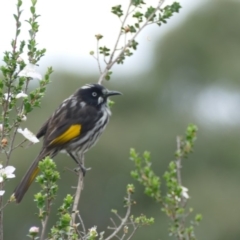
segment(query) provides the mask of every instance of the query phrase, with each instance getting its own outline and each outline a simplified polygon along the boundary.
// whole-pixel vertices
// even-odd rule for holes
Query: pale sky
[[[96,61],[89,54],[90,50],[95,50],[96,46],[95,34],[100,33],[105,36],[102,40],[102,44],[108,46],[113,46],[119,29],[120,23],[119,19],[111,13],[111,7],[122,3],[123,9],[127,7],[128,0],[105,0],[101,1],[97,0],[86,1],[74,0],[38,0],[37,7],[37,13],[41,15],[39,19],[40,26],[40,30],[37,36],[37,41],[40,47],[47,48],[47,54],[40,63],[41,67],[45,69],[48,65],[52,65],[55,69],[59,68],[79,73],[98,72]],[[156,41],[175,25],[182,21],[193,9],[204,1],[198,0],[194,1],[190,0],[180,0],[182,7],[179,14],[175,14],[170,20],[168,24],[161,27],[151,26],[144,30],[137,39],[140,43],[138,51],[122,66],[116,66],[115,71],[129,74],[133,74],[137,71],[147,70],[151,63],[152,49]],[[2,59],[2,53],[10,48],[10,41],[14,35],[14,28],[15,24],[12,14],[17,12],[15,6],[18,0],[11,0],[3,1],[0,1],[0,27],[1,31],[0,46],[0,59]],[[30,0],[23,0],[22,29],[21,35],[20,39],[26,39],[28,32],[28,25],[24,20],[29,18],[29,12]],[[158,0],[146,0],[154,6],[158,4]],[[175,1],[170,0],[166,0],[166,5]]]
[[[95,50],[96,46],[95,34],[101,33],[104,37],[102,40],[102,45],[113,46],[119,30],[120,23],[117,17],[111,13],[111,7],[121,3],[124,9],[128,5],[128,0],[92,0],[88,1],[72,0],[38,0],[37,7],[37,13],[41,15],[39,19],[40,26],[40,30],[37,36],[37,40],[39,47],[48,49],[46,55],[40,62],[40,68],[43,72],[47,66],[53,66],[54,70],[63,69],[67,71],[73,71],[79,74],[84,73],[98,73],[98,68],[95,60],[89,54],[90,50]],[[180,23],[196,8],[208,0],[179,0],[182,7],[179,14],[175,14],[166,25],[161,27],[153,26],[146,28],[137,39],[140,45],[137,52],[123,65],[115,66],[113,70],[115,74],[121,74],[121,76],[135,74],[141,71],[145,71],[152,65],[153,48],[154,44],[168,31]],[[221,122],[227,124],[234,124],[239,123],[239,118],[229,106],[238,105],[240,100],[237,92],[233,97],[232,93],[225,91],[224,95],[223,90],[213,87],[200,94],[196,99],[196,105],[194,112],[198,118],[206,122]],[[2,0],[0,3],[0,27],[1,31],[0,40],[0,66],[2,62],[3,51],[10,50],[10,42],[14,35],[15,27],[15,23],[12,14],[16,13],[15,6],[18,0]],[[23,0],[22,31],[20,39],[25,39],[28,35],[28,25],[25,21],[29,16],[30,0]],[[155,6],[159,0],[144,0]],[[218,102],[218,106],[209,104],[214,99]],[[172,0],[166,0],[167,4],[172,3]]]

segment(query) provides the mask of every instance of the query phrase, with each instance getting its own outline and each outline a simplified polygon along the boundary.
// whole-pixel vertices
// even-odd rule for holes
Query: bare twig
[[[3,240],[3,210],[2,212],[3,206],[3,198],[1,195],[0,200],[0,209],[1,207],[0,216],[0,221],[1,225],[0,230],[0,240]],[[1,183],[1,191],[3,188],[3,183]]]
[[[46,230],[47,225],[49,217],[48,214],[42,222],[42,228],[40,240],[44,240],[44,237]]]
[[[48,198],[47,201],[46,214],[45,219],[41,221],[42,223],[42,228],[40,240],[44,240],[44,238],[46,230],[47,225],[49,218],[51,207],[51,199]]]
[[[183,186],[182,185],[181,172],[182,165],[181,167],[181,157],[178,157],[176,160],[177,174],[177,178],[179,185]],[[176,139],[177,145],[177,152],[181,152],[181,137],[179,136],[178,135]]]
[[[111,217],[110,219],[114,226],[112,229],[116,229],[117,227],[117,226],[115,222]],[[110,229],[110,228],[109,227],[109,229]]]
[[[96,59],[97,61],[100,74],[102,74],[101,63],[100,64],[99,51],[99,39],[97,39],[97,55]]]
[[[80,213],[78,211],[77,215],[79,219],[80,223],[82,227],[82,231],[85,237],[87,234],[86,229],[82,218],[81,217]]]
[[[111,63],[114,57],[116,50],[117,52],[118,44],[119,43],[122,33],[122,28],[123,28],[128,17],[130,13],[129,12],[130,8],[132,4],[132,1],[130,0],[129,3],[126,14],[122,22],[119,32],[115,45],[109,59],[109,62],[107,63]]]
[[[133,220],[132,218],[131,221],[131,225],[133,226],[133,230],[129,237],[128,236],[127,240],[130,240],[133,236],[138,228],[138,225],[137,227]]]
[[[127,210],[124,218],[121,218],[121,222],[120,224],[109,237],[108,237],[104,240],[108,240],[112,239],[112,238],[117,236],[117,234],[123,227],[127,222],[129,218],[131,211],[131,193],[128,193],[127,202],[128,206],[127,204]]]
[[[130,12],[130,9],[132,2],[131,0],[128,7],[127,12],[122,22],[121,28],[116,41],[115,45],[111,54],[110,55],[109,60],[104,70],[100,76],[98,82],[98,84],[102,84],[102,83],[108,72],[112,67],[115,64],[125,51],[132,43],[139,34],[148,24],[150,20],[151,19],[152,19],[155,14],[161,7],[165,0],[160,0],[157,6],[150,16],[146,19],[145,23],[141,26],[133,36],[128,42],[122,49],[118,55],[114,58],[116,52],[118,48],[119,41],[122,33],[122,28],[123,28],[128,16],[129,16]]]
[[[138,228],[139,227],[135,226],[132,232],[128,238],[126,239],[129,240],[130,240],[133,236]]]
[[[124,233],[121,238],[120,240],[124,240],[124,239],[126,235],[125,233]]]
[[[75,223],[76,216],[78,212],[77,209],[78,209],[78,205],[80,200],[81,192],[83,188],[83,178],[84,180],[83,172],[81,171],[79,171],[78,180],[78,182],[75,195],[72,211],[72,217],[71,215],[72,220],[71,221],[71,225],[74,225]],[[82,157],[81,162],[84,166],[84,157]]]
[[[22,141],[18,144],[12,148],[12,151],[21,146],[22,147],[24,146],[22,146],[26,141],[27,143],[27,139],[26,139]]]
[[[2,207],[0,210],[1,211],[10,203],[9,199]]]

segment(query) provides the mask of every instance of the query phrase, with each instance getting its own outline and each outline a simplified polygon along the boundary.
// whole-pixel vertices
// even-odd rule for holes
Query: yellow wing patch
[[[29,187],[38,174],[39,172],[39,168],[37,168],[39,167],[35,168],[31,174],[31,175],[27,183],[28,188]]]
[[[81,127],[81,125],[77,124],[70,126],[65,132],[53,140],[50,144],[50,145],[53,144],[63,144],[68,142],[76,137],[80,135]]]

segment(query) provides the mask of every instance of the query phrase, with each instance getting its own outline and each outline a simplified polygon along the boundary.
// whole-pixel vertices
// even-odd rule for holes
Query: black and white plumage
[[[48,156],[52,158],[61,151],[65,151],[79,164],[84,172],[84,167],[81,162],[84,153],[90,149],[95,144],[106,127],[111,113],[107,103],[108,97],[115,95],[119,95],[122,93],[115,91],[110,91],[101,85],[97,84],[87,84],[80,88],[72,95],[68,98],[64,100],[48,120],[45,122],[36,135],[39,138],[43,137],[43,145],[41,151],[32,164],[16,189],[15,189],[14,194],[16,202],[20,202],[29,187],[39,172],[38,165],[39,161]]]

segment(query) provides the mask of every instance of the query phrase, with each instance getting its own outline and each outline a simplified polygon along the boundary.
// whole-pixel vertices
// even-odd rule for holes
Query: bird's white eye
[[[92,94],[93,97],[96,97],[97,95],[96,91],[95,93],[94,91]]]

